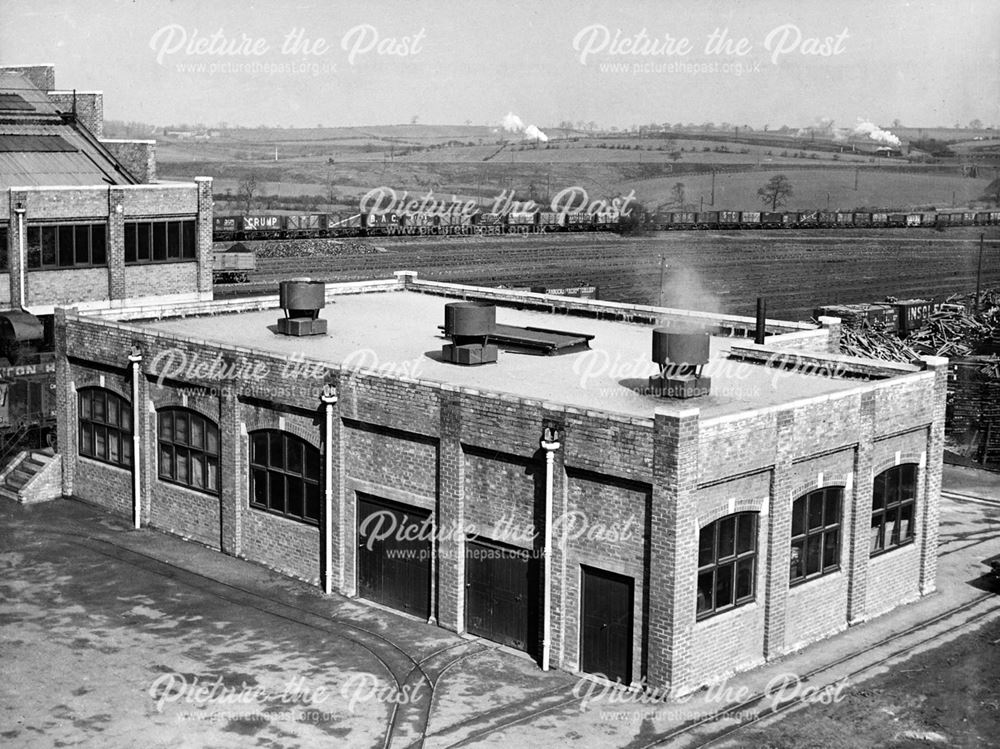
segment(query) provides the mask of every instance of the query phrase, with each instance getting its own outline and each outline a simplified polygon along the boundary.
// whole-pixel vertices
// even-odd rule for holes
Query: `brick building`
[[[828,318],[823,326],[768,321],[765,344],[750,343],[754,320],[428,282],[402,271],[392,280],[325,286],[327,334],[300,338],[277,334],[278,297],[85,312],[56,311],[57,379],[63,493],[307,581],[524,651],[546,666],[682,691],[783,655],[934,590],[946,380],[945,360],[928,358],[922,368],[854,359],[835,354],[840,324]],[[525,330],[557,329],[592,337],[588,343],[551,356],[502,349],[497,363],[463,367],[445,360],[439,326],[456,299],[496,305],[497,323]],[[651,329],[692,325],[711,328],[708,395],[679,400],[649,392]]]
[[[52,443],[52,311],[58,306],[98,309],[132,305],[142,300],[153,303],[186,302],[212,299],[212,179],[199,177],[192,182],[156,182],[155,144],[151,141],[103,140],[103,98],[100,92],[56,91],[52,65],[0,67],[0,349],[0,466],[4,466],[23,446],[41,447]],[[14,479],[0,478],[0,494],[24,498],[23,483],[35,481],[30,471],[15,470]]]
[[[212,179],[199,177],[193,182],[156,182],[155,145],[152,141],[103,140],[103,98],[100,92],[56,91],[53,66],[0,67],[0,188],[5,196],[0,202],[0,309],[25,310],[37,316],[50,315],[56,306],[73,305],[85,310],[130,305],[140,298],[151,298],[161,302],[211,299]]]

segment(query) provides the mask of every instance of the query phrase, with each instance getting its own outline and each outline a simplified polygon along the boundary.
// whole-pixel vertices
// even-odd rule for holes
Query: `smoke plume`
[[[534,140],[544,142],[549,140],[548,136],[536,126],[532,124],[526,126],[521,118],[512,112],[508,112],[501,122],[504,130],[508,132],[521,133],[526,140]]]
[[[900,139],[889,131],[880,128],[871,122],[861,121],[853,130],[853,135],[863,135],[874,141],[887,145],[895,147],[899,147],[901,143]]]

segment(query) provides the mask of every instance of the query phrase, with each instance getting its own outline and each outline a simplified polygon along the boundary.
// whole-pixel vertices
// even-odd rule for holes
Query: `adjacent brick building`
[[[103,140],[103,98],[100,92],[56,91],[53,66],[0,67],[0,257],[0,309],[25,310],[37,316],[50,315],[56,306],[74,305],[84,310],[130,305],[142,297],[163,302],[211,299],[212,179],[199,177],[193,182],[156,183],[155,144],[151,141]]]
[[[403,271],[393,280],[327,286],[326,335],[294,339],[275,333],[278,297],[84,312],[57,311],[57,387],[64,493],[298,578],[525,651],[545,665],[685,691],[725,674],[766,662],[934,590],[946,379],[945,360],[928,358],[921,368],[853,359],[836,354],[838,326],[769,322],[765,345],[750,344],[754,320],[428,282]],[[458,298],[496,304],[498,323],[592,334],[590,349],[552,356],[502,351],[498,363],[466,368],[441,359],[444,306]],[[693,325],[711,328],[711,394],[684,401],[648,392],[651,328]]]

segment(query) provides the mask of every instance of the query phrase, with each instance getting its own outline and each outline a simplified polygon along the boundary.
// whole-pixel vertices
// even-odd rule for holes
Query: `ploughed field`
[[[625,238],[607,234],[537,235],[524,237],[426,238],[375,237],[360,243],[328,240],[331,254],[296,257],[296,240],[289,240],[280,250],[285,257],[260,257],[248,283],[216,285],[217,297],[275,292],[277,280],[307,276],[318,280],[337,281],[386,278],[395,270],[415,270],[426,279],[484,285],[567,287],[581,285],[598,285],[601,300],[654,304],[752,316],[757,295],[768,299],[768,317],[808,320],[814,308],[824,304],[880,301],[887,295],[903,298],[921,297],[942,300],[952,293],[974,290],[980,234],[985,233],[982,269],[983,287],[1000,285],[1000,227],[965,227],[938,232],[926,229],[896,229],[661,232]],[[302,240],[315,249],[317,240]],[[252,248],[261,243],[246,242]]]

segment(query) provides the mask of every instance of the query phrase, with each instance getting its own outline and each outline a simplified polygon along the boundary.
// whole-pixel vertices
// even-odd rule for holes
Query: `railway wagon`
[[[284,222],[284,229],[283,236],[290,238],[298,238],[324,236],[327,230],[327,217],[323,214],[295,214],[282,217]]]
[[[836,213],[828,211],[820,211],[818,215],[818,222],[820,227],[827,228],[836,226]]]
[[[704,229],[715,229],[719,228],[719,211],[710,211],[708,212],[700,212],[696,214],[696,222],[697,228]]]
[[[697,220],[697,214],[693,212],[673,212],[670,214],[671,220],[671,224],[670,228],[685,229],[690,229],[695,228]]]
[[[922,225],[922,215],[918,213],[913,213],[909,214],[906,214],[906,227],[918,227]]]
[[[784,218],[784,214],[777,212],[764,212],[761,216],[761,224],[763,228],[782,228]]]
[[[839,212],[836,215],[836,226],[844,228],[849,228],[854,226],[854,214]]]
[[[872,226],[872,214],[867,212],[856,212],[853,214],[854,226],[859,227],[868,227]]]
[[[240,217],[241,223],[239,231],[243,236],[238,238],[245,238],[252,236],[263,238],[278,238],[282,236],[285,228],[284,216],[272,214],[249,214]]]
[[[782,214],[781,228],[793,228],[798,225],[800,218],[800,214],[796,212],[787,212]]]
[[[237,243],[226,250],[217,250],[213,252],[213,280],[217,283],[241,283],[249,280],[249,276],[256,268],[255,256],[254,252],[241,243]]]
[[[619,227],[622,217],[620,211],[616,209],[607,209],[593,215],[593,225],[595,230],[602,231],[611,231]]]
[[[215,215],[213,218],[213,236],[215,241],[235,241],[237,233],[240,227],[240,217],[231,215]]]
[[[740,225],[745,228],[756,229],[761,228],[761,222],[762,212],[757,212],[745,211],[740,213]]]
[[[906,214],[900,213],[891,213],[887,215],[886,222],[886,226],[897,228],[907,226],[907,218]]]
[[[563,224],[563,214],[551,211],[540,211],[538,214],[538,230],[544,232],[552,232],[561,231]]]
[[[720,211],[719,214],[718,221],[720,228],[735,229],[740,228],[740,211]]]
[[[897,311],[898,329],[898,334],[902,339],[919,328],[925,323],[934,310],[934,303],[928,300],[918,299],[910,299],[908,300],[899,300],[888,303]]]
[[[884,227],[888,226],[889,213],[883,212],[873,212],[871,215],[871,226],[876,227]]]
[[[799,213],[796,226],[802,228],[815,228],[819,226],[819,215],[817,211],[807,211]]]

